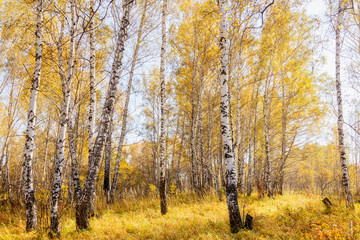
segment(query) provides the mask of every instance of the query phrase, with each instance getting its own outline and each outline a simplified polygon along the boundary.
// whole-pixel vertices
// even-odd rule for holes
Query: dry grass
[[[228,215],[225,201],[219,202],[213,194],[200,199],[193,195],[181,194],[169,199],[169,213],[163,217],[160,213],[158,199],[152,198],[137,200],[133,199],[123,200],[115,205],[110,209],[103,203],[99,203],[100,217],[91,219],[92,230],[86,231],[76,231],[73,213],[67,213],[61,220],[62,239],[197,239],[356,239],[360,238],[360,228],[359,205],[356,206],[356,212],[349,211],[342,207],[336,207],[330,212],[326,212],[319,196],[302,194],[294,194],[258,200],[254,197],[247,199],[248,204],[246,210],[254,216],[255,223],[252,231],[242,230],[237,234],[231,234],[229,230]],[[47,239],[47,229],[32,233],[25,233],[24,211],[11,212],[5,208],[0,211],[0,239]]]

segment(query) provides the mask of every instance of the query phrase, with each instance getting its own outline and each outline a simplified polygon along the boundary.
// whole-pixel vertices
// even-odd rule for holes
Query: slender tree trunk
[[[130,9],[135,0],[125,0],[123,4],[123,15],[117,40],[114,61],[112,68],[110,80],[106,97],[101,117],[101,120],[97,136],[95,141],[91,159],[89,159],[89,167],[83,190],[80,198],[76,206],[76,224],[79,229],[89,229],[88,213],[89,203],[92,191],[94,190],[95,183],[99,169],[99,166],[102,154],[102,150],[110,123],[111,113],[114,109],[114,104],[116,97],[117,90],[122,64],[122,60],[124,52],[124,45],[127,38],[127,30],[129,25]]]
[[[109,130],[106,137],[105,153],[104,158],[105,158],[104,177],[104,183],[103,187],[106,199],[108,205],[111,201],[110,195],[111,179],[111,170],[112,150],[112,144],[113,116],[113,112],[111,118],[110,123]]]
[[[69,149],[71,160],[71,173],[72,181],[74,188],[74,202],[77,203],[81,194],[81,188],[79,176],[80,176],[79,171],[79,166],[77,156],[77,133],[75,137],[74,136],[74,130],[72,126],[72,121],[70,115],[69,118],[68,127],[67,129],[68,133]],[[75,132],[77,132],[77,124],[75,127]]]
[[[207,178],[207,172],[208,172],[207,168],[204,168],[203,165],[205,164],[206,158],[205,151],[205,147],[203,135],[204,135],[203,130],[203,126],[202,121],[203,123],[203,118],[201,109],[200,107],[199,117],[200,115],[199,124],[199,132],[200,150],[200,160],[202,165],[201,166],[202,171],[201,172],[201,182],[200,187],[201,185],[201,190],[204,191],[207,183],[206,184]]]
[[[244,173],[244,168],[243,149],[243,142],[242,129],[243,129],[241,125],[241,114],[240,95],[240,89],[238,86],[237,101],[237,119],[236,123],[237,133],[237,147],[238,171],[238,188],[242,194],[243,193],[244,193],[245,189],[244,180],[245,182]]]
[[[171,162],[171,173],[169,177],[169,182],[171,185],[176,177],[176,175],[174,178],[175,168],[175,157],[176,143],[179,130],[180,120],[180,116],[177,121],[176,129],[174,138],[172,151]]]
[[[249,197],[252,193],[253,189],[253,184],[255,169],[254,170],[255,162],[255,155],[252,153],[255,153],[255,151],[256,150],[252,151],[252,147],[255,149],[255,145],[252,145],[254,142],[251,141],[251,134],[252,122],[255,115],[254,124],[255,126],[256,124],[256,116],[257,100],[255,100],[255,83],[255,81],[253,86],[254,86],[251,99],[251,104],[249,109],[250,113],[249,123],[247,133],[249,137],[248,140],[249,140],[248,145],[248,168],[247,185],[246,192]],[[254,104],[254,100],[255,102],[255,106],[253,112],[252,109]],[[256,127],[254,127],[255,131]],[[255,139],[255,134],[254,137]]]
[[[226,15],[227,11],[225,6],[227,2],[226,0],[219,0],[219,9],[221,18],[220,23],[220,39],[219,43],[221,52],[221,67],[220,72],[221,94],[221,101],[220,105],[221,109],[221,130],[223,141],[224,155],[226,166],[226,196],[229,213],[231,232],[236,233],[238,232],[242,225],[238,202],[237,183],[235,164],[230,133],[229,124],[229,119],[228,98],[229,98],[227,69],[228,67],[228,58],[226,48],[226,40],[227,36],[226,25]]]
[[[129,80],[126,92],[126,96],[123,110],[122,119],[122,125],[120,137],[118,145],[117,156],[116,156],[114,173],[113,180],[110,190],[110,195],[111,201],[114,201],[114,197],[118,181],[120,164],[124,141],[126,135],[126,131],[128,114],[128,109],[130,100],[132,83],[135,69],[141,44],[143,29],[146,19],[147,5],[147,0],[146,0],[143,11],[137,37],[137,43],[135,47],[134,53],[131,65]]]
[[[165,168],[166,158],[165,154],[166,128],[165,124],[166,120],[166,93],[165,70],[165,64],[166,44],[167,40],[166,33],[166,26],[167,4],[167,0],[163,0],[162,15],[162,39],[161,54],[160,59],[161,57],[160,70],[160,88],[161,110],[161,117],[160,140],[160,185],[159,189],[160,195],[160,202],[161,212],[163,215],[167,213],[166,184]]]
[[[70,2],[71,6],[71,22],[70,39],[70,43],[67,76],[66,80],[62,77],[62,84],[64,97],[62,106],[60,112],[60,130],[58,142],[57,146],[57,155],[55,163],[55,167],[54,184],[52,192],[51,205],[50,214],[51,212],[50,221],[51,221],[50,228],[51,233],[55,234],[60,237],[59,219],[58,208],[60,192],[61,192],[61,179],[65,157],[65,137],[67,126],[69,111],[73,73],[74,68],[75,34],[75,27],[76,23],[75,18],[75,4],[74,0]],[[62,38],[61,41],[58,45],[62,45]],[[58,46],[61,48],[63,46]],[[62,51],[59,53],[62,54]]]
[[[195,158],[196,160],[195,164],[196,168],[196,178],[197,186],[196,191],[199,196],[201,195],[202,188],[201,175],[201,168],[203,168],[202,164],[201,155],[202,135],[202,118],[201,114],[202,114],[201,110],[200,101],[200,97],[198,97],[197,104],[197,113],[196,124],[196,143],[197,141],[196,148]],[[200,165],[199,163],[200,161]]]
[[[90,94],[89,113],[89,117],[88,138],[89,154],[89,158],[91,158],[94,141],[95,124],[96,108],[96,78],[95,66],[96,62],[95,47],[95,40],[94,17],[95,13],[94,9],[95,1],[91,0],[90,3],[90,16],[91,18],[89,24],[89,35],[90,57],[90,74],[89,78],[90,82]],[[94,190],[92,194],[90,203],[90,207],[89,211],[91,216],[93,216],[95,211],[95,195],[96,191]]]
[[[6,157],[5,162],[3,167],[3,171],[2,180],[3,180],[2,185],[2,190],[5,194],[6,191],[8,194],[8,199],[11,204],[10,188],[11,188],[9,176],[9,165],[10,157],[9,146],[7,143],[6,150]]]
[[[181,189],[180,175],[181,161],[182,154],[183,144],[185,133],[185,120],[184,118],[183,126],[181,132],[181,138],[180,143],[179,154],[177,163],[176,174],[176,187],[177,189]]]
[[[95,65],[96,61],[95,56],[95,46],[94,21],[94,17],[92,17],[89,24],[89,33],[90,55],[90,78],[89,76],[90,82],[90,93],[89,114],[89,118],[88,135],[89,155],[91,156],[94,144],[95,119],[96,111],[96,90]],[[94,9],[94,0],[90,0],[90,15],[92,16],[95,14]]]
[[[283,195],[284,176],[284,172],[287,155],[286,153],[287,143],[286,145],[287,137],[286,139],[287,124],[287,115],[285,97],[285,91],[284,78],[282,78],[282,127],[282,131],[281,150],[281,156],[279,174],[279,178],[277,183],[278,187],[278,194]]]
[[[359,196],[359,191],[358,174],[358,170],[359,152],[359,148],[358,143],[359,145],[358,139],[358,135],[355,131],[354,136],[355,136],[354,139],[355,148],[354,146],[355,162],[355,195],[358,196]],[[358,113],[356,113],[355,116],[355,127],[358,132],[359,130],[359,123],[357,119]]]
[[[343,123],[343,119],[342,96],[341,89],[340,66],[341,39],[340,30],[341,29],[344,12],[345,11],[344,0],[339,0],[337,19],[336,27],[335,31],[336,35],[336,57],[335,61],[336,69],[336,87],[337,93],[338,115],[338,131],[339,151],[340,159],[342,174],[342,187],[346,202],[346,206],[351,209],[354,209],[353,197],[352,196],[349,177],[344,141]]]
[[[260,184],[258,173],[258,163],[257,152],[256,138],[257,130],[257,117],[258,119],[257,110],[258,102],[259,88],[257,88],[255,98],[255,105],[253,114],[254,114],[253,136],[253,144],[252,142],[253,148],[253,178],[255,181],[256,186],[259,193],[259,182]],[[255,87],[255,84],[254,85]]]
[[[46,166],[48,154],[49,135],[50,130],[51,126],[51,117],[49,112],[48,126],[47,127],[46,138],[45,147],[43,163],[43,172],[42,174],[43,182],[47,181],[46,180]]]
[[[32,167],[33,161],[33,156],[35,148],[35,132],[36,110],[36,106],[39,89],[41,72],[42,52],[43,47],[42,44],[43,13],[43,0],[37,0],[36,3],[37,21],[35,36],[36,36],[35,53],[35,65],[34,76],[32,80],[31,89],[31,95],[29,103],[29,108],[27,120],[26,139],[24,156],[23,171],[23,180],[25,196],[26,216],[27,221],[26,224],[26,230],[29,231],[38,229],[37,218],[37,207],[35,198],[34,194],[33,177],[33,171]]]
[[[10,157],[9,154],[10,154],[8,148],[8,144],[6,144],[6,147],[5,162],[1,169],[2,175],[0,175],[0,181],[2,181],[1,186],[0,194],[8,191],[7,188],[8,170],[8,165]],[[1,160],[2,162],[2,159]]]
[[[190,135],[191,157],[190,162],[191,160],[191,184],[192,190],[193,190],[197,191],[198,187],[197,188],[196,161],[196,111],[195,92],[195,76],[193,76],[192,87],[192,101],[191,120],[191,131]],[[195,75],[194,72],[193,75]]]
[[[223,165],[223,146],[222,133],[223,132],[219,131],[219,137],[220,137],[219,141],[219,145],[218,154],[219,152],[218,166],[220,173],[221,182],[221,186],[224,187],[226,185],[225,180]],[[221,130],[221,125],[220,128]]]
[[[248,146],[248,167],[247,184],[247,189],[246,187],[247,196],[251,196],[253,189],[253,163],[252,150],[252,146],[250,138],[249,141],[250,139]]]
[[[264,171],[265,187],[265,191],[268,196],[272,196],[272,184],[271,175],[272,169],[270,155],[270,145],[269,140],[270,142],[269,134],[270,136],[269,129],[269,120],[268,111],[269,113],[268,106],[268,100],[267,93],[265,93],[264,98],[263,109],[264,121],[265,141],[265,156]]]

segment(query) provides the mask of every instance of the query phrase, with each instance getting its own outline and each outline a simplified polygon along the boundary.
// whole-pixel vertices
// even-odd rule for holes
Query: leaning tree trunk
[[[81,196],[76,206],[76,224],[78,229],[89,229],[88,212],[90,198],[95,185],[95,181],[99,170],[99,166],[102,154],[103,147],[110,123],[111,113],[114,109],[114,106],[122,64],[122,60],[124,52],[124,45],[127,38],[127,32],[129,24],[129,20],[131,7],[135,0],[126,0],[123,4],[123,15],[117,40],[114,61],[112,68],[110,80],[106,97],[101,117],[101,121],[98,130],[98,134],[95,141],[91,159],[89,159],[89,167],[87,175],[81,195]]]
[[[165,124],[166,120],[166,101],[165,66],[166,42],[166,20],[167,4],[167,0],[163,0],[162,15],[162,39],[161,54],[160,59],[161,57],[160,70],[160,89],[161,111],[161,115],[160,138],[160,180],[159,184],[160,202],[161,212],[163,215],[167,213],[166,186],[165,165],[166,158],[165,160],[166,155],[165,154],[166,128]]]
[[[57,147],[57,155],[55,163],[54,183],[52,193],[50,214],[51,212],[50,221],[50,232],[60,237],[59,219],[58,208],[59,200],[61,189],[61,179],[65,157],[65,137],[66,133],[70,102],[71,95],[71,88],[73,75],[74,63],[75,39],[75,27],[76,23],[75,18],[75,4],[74,0],[70,2],[71,6],[71,22],[70,39],[70,43],[68,63],[68,67],[66,79],[63,77],[60,79],[62,80],[63,94],[64,95],[63,104],[60,111],[60,129],[58,142]],[[62,49],[62,42],[62,38],[60,38],[59,49]],[[62,50],[61,50],[59,54],[60,59],[62,59]],[[64,71],[60,68],[60,72]],[[61,64],[58,65],[62,68]]]
[[[141,19],[137,37],[137,42],[135,48],[133,57],[131,65],[130,74],[126,94],[122,117],[122,125],[120,137],[118,145],[117,156],[116,156],[114,173],[113,180],[110,190],[110,199],[113,203],[118,180],[121,157],[123,148],[124,141],[126,133],[128,113],[128,109],[130,100],[132,84],[134,74],[139,51],[142,39],[143,28],[146,20],[147,5],[147,0],[145,1]]]
[[[342,186],[346,202],[346,206],[349,208],[354,209],[354,205],[351,190],[348,170],[347,163],[344,140],[343,121],[342,96],[341,90],[340,67],[341,38],[340,34],[340,30],[345,9],[344,8],[344,0],[339,0],[338,13],[336,26],[336,57],[335,61],[336,67],[336,87],[337,93],[338,115],[338,132],[339,150],[341,166],[342,174]]]
[[[33,165],[33,156],[35,148],[35,132],[36,110],[36,106],[39,89],[41,72],[42,52],[42,38],[43,16],[43,0],[37,0],[36,2],[37,20],[35,36],[36,36],[35,53],[35,65],[34,76],[32,80],[31,89],[31,94],[29,103],[29,107],[27,120],[26,139],[24,155],[23,174],[23,180],[25,196],[26,216],[27,221],[26,224],[26,230],[29,231],[38,229],[37,220],[37,208],[34,193],[32,163]]]
[[[90,59],[90,74],[89,78],[90,82],[90,96],[89,111],[89,115],[88,138],[89,154],[89,158],[91,158],[94,141],[95,124],[96,106],[96,91],[95,66],[96,62],[95,47],[95,34],[94,23],[95,13],[94,9],[95,1],[91,0],[90,3],[90,18],[89,27],[89,37]],[[91,197],[90,206],[90,214],[94,216],[95,206],[95,190],[94,190]]]
[[[227,11],[225,7],[227,0],[219,0],[219,9],[221,18],[220,23],[220,39],[219,43],[221,52],[221,66],[220,73],[221,95],[221,101],[220,105],[221,111],[221,131],[223,142],[224,153],[224,157],[226,165],[226,196],[229,213],[231,232],[233,233],[237,233],[241,227],[242,223],[238,204],[237,181],[234,157],[233,156],[233,152],[229,126],[228,103],[229,94],[228,91],[228,74],[227,76],[228,59],[226,47],[226,15]]]

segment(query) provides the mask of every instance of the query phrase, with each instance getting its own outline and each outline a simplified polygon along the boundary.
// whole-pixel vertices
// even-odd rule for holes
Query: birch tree
[[[38,229],[37,220],[37,207],[35,198],[34,194],[33,175],[32,163],[33,165],[33,158],[35,147],[35,130],[37,103],[37,98],[39,90],[40,80],[41,74],[42,52],[43,47],[42,42],[43,14],[43,0],[36,0],[36,9],[37,17],[36,15],[35,50],[35,65],[34,74],[31,85],[31,94],[29,103],[29,107],[27,119],[26,138],[24,157],[23,170],[23,177],[25,198],[26,216],[26,230],[29,231]]]
[[[271,177],[272,169],[272,165],[270,157],[270,137],[269,116],[269,98],[268,100],[269,89],[268,84],[269,86],[269,80],[267,76],[265,83],[265,89],[263,105],[264,126],[265,144],[265,154],[264,171],[265,189],[265,193],[269,196],[273,195],[272,194],[272,181]]]
[[[342,186],[346,202],[346,206],[349,208],[354,209],[353,197],[352,196],[349,177],[345,148],[344,137],[343,122],[344,122],[343,118],[342,95],[341,89],[340,66],[341,40],[341,28],[345,9],[346,5],[344,0],[339,0],[336,23],[335,27],[336,41],[336,54],[335,58],[336,72],[336,85],[337,97],[338,113],[337,111],[338,117],[337,121],[338,127],[338,138],[340,161],[341,165],[342,179]]]
[[[110,124],[111,114],[114,109],[114,104],[116,97],[122,64],[123,55],[125,49],[124,45],[127,38],[131,6],[134,4],[134,0],[125,0],[123,3],[123,14],[118,35],[117,38],[114,59],[108,88],[104,105],[101,116],[101,121],[98,130],[98,134],[96,138],[89,163],[88,171],[82,192],[79,200],[76,206],[76,224],[79,229],[88,229],[89,227],[88,214],[90,201],[92,192],[94,189],[95,183],[99,169],[100,160],[102,155],[102,151],[105,140]]]
[[[229,126],[228,103],[229,94],[228,89],[228,73],[227,75],[228,67],[228,60],[226,40],[227,40],[226,21],[226,15],[227,11],[226,7],[227,1],[225,0],[220,0],[219,3],[220,24],[219,28],[220,32],[220,37],[219,41],[221,56],[220,62],[221,64],[220,73],[221,95],[221,100],[220,104],[221,112],[221,132],[223,141],[224,157],[226,165],[226,196],[229,214],[231,233],[237,233],[241,227],[242,223],[238,204],[237,181],[235,162],[233,155],[233,152],[231,139]]]
[[[90,73],[89,77],[90,83],[90,92],[89,115],[89,121],[88,136],[89,154],[89,158],[91,158],[94,141],[95,124],[96,108],[96,90],[95,65],[96,61],[95,48],[95,39],[94,18],[95,12],[94,7],[96,1],[92,0],[90,2],[90,10],[89,33],[89,37],[90,59]],[[93,191],[90,203],[90,212],[92,216],[94,213],[95,195],[95,191]]]
[[[50,219],[51,223],[50,228],[51,233],[55,234],[60,236],[59,221],[58,207],[61,188],[61,184],[63,168],[65,159],[65,138],[68,121],[69,109],[71,97],[71,91],[73,74],[74,66],[75,42],[75,29],[76,25],[75,14],[75,4],[74,0],[70,1],[71,13],[70,43],[69,49],[68,64],[66,79],[64,75],[63,69],[60,69],[60,74],[61,76],[63,96],[64,95],[62,106],[60,110],[60,129],[58,142],[57,146],[57,150],[58,150],[55,163],[55,167],[54,184],[52,192],[51,202]],[[59,55],[59,64],[60,68],[63,68],[62,63],[63,45],[62,37],[63,33],[61,33],[60,39],[58,43]]]
[[[118,181],[120,164],[123,147],[126,134],[127,126],[128,111],[130,100],[132,84],[134,76],[135,69],[141,44],[143,31],[146,18],[146,14],[149,1],[145,0],[144,5],[137,36],[137,40],[131,65],[130,73],[126,93],[122,116],[122,123],[120,137],[118,144],[117,156],[116,156],[114,173],[113,180],[110,190],[110,195],[111,201],[113,201],[116,188]],[[110,166],[108,163],[106,166],[106,171],[110,172],[109,168]]]
[[[166,187],[165,165],[166,157],[165,151],[166,143],[165,144],[166,138],[166,128],[165,124],[166,120],[166,98],[165,93],[166,95],[165,72],[165,65],[166,43],[167,39],[166,38],[166,24],[167,4],[167,0],[163,0],[162,13],[162,39],[161,52],[160,59],[161,57],[160,70],[160,88],[161,110],[160,142],[160,185],[159,183],[160,200],[161,212],[163,215],[167,213]]]

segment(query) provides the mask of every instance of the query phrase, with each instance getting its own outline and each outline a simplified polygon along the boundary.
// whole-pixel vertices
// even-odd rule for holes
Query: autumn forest
[[[0,0],[0,239],[340,239],[360,239],[360,60],[360,0],[73,0]]]

